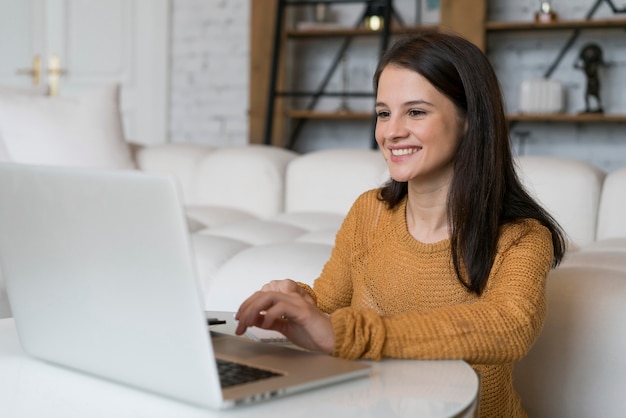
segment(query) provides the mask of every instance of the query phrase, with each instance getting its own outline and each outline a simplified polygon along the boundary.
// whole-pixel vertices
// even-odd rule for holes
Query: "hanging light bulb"
[[[365,15],[364,22],[364,26],[369,29],[373,31],[377,31],[382,29],[384,25],[385,6],[384,2],[378,1],[372,1],[368,3]]]
[[[374,16],[369,16],[365,18],[365,27],[371,30],[376,31],[382,29],[383,25],[383,19],[381,16],[373,15]]]

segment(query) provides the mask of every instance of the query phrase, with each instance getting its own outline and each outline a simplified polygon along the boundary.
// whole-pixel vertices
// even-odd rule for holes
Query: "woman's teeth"
[[[407,155],[410,154],[414,153],[418,151],[418,148],[406,148],[402,149],[392,149],[391,151],[392,155],[397,156]]]

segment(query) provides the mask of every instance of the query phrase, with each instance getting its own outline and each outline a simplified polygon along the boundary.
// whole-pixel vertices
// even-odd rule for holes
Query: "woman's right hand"
[[[235,333],[240,336],[250,327],[257,327],[279,331],[295,344],[310,350],[319,351],[330,354],[334,351],[334,334],[330,316],[319,309],[311,302],[311,296],[302,288],[302,293],[293,286],[301,287],[294,282],[290,283],[283,283],[277,282],[268,284],[268,290],[256,292],[243,302],[235,316],[238,323]],[[269,290],[270,286],[283,290]]]
[[[268,292],[291,293],[295,293],[301,296],[308,302],[314,305],[317,305],[311,296],[303,287],[299,285],[294,281],[290,279],[285,279],[281,280],[273,280],[266,284],[262,286],[261,291],[264,292]]]

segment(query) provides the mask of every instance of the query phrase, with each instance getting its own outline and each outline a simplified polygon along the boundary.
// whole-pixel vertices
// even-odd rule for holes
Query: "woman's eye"
[[[377,118],[385,118],[389,117],[389,112],[387,111],[378,111],[376,114]]]
[[[412,117],[416,117],[424,115],[425,113],[424,111],[416,109],[412,109],[407,113]]]

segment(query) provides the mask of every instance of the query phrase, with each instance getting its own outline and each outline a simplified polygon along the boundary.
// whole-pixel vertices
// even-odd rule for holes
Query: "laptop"
[[[131,171],[113,171],[6,164],[0,164],[0,262],[19,338],[25,352],[38,359],[203,407],[224,408],[280,396],[369,374],[370,365],[293,348],[252,341],[248,338],[209,332],[204,306],[195,275],[189,236],[175,183],[168,176]],[[251,368],[264,370],[267,376],[261,380],[222,387],[218,373],[218,363],[239,363]]]

